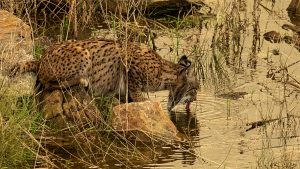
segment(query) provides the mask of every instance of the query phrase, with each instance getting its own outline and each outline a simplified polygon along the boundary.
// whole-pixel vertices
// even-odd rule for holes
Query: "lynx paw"
[[[80,80],[80,85],[86,88],[90,87],[89,86],[89,80],[85,78],[80,78],[79,82]]]

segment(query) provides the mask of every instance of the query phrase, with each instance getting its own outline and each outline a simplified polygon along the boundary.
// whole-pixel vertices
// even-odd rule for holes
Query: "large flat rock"
[[[1,70],[0,75],[0,79],[2,86],[1,85],[0,95],[19,96],[28,95],[32,94],[34,90],[35,81],[35,77],[29,74],[19,77],[12,79],[8,78],[9,69],[16,63],[20,61],[32,60],[33,58],[32,54],[33,50],[33,42],[31,38],[32,31],[30,27],[20,19],[15,16],[7,11],[3,10],[0,10],[0,68]]]
[[[130,137],[135,137],[136,140],[141,141],[149,140],[154,139],[160,139],[164,141],[173,140],[179,140],[178,134],[178,130],[171,120],[167,113],[162,108],[159,102],[145,101],[147,102],[136,102],[118,105],[113,108],[114,115],[112,119],[112,126],[114,130],[122,132],[127,134],[130,133]],[[129,135],[125,135],[126,137]]]

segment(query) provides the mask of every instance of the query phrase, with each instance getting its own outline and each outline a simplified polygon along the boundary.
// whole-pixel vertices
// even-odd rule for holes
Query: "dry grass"
[[[29,167],[70,168],[75,167],[73,162],[76,161],[87,167],[100,166],[108,161],[112,161],[127,168],[134,166],[133,161],[142,161],[146,163],[152,160],[155,155],[155,143],[138,145],[136,143],[128,141],[125,137],[112,129],[109,124],[104,124],[104,130],[98,126],[90,125],[80,127],[68,122],[66,128],[58,129],[49,128],[48,122],[41,117],[38,107],[31,97],[31,102],[19,105],[18,107],[12,107],[5,105],[6,101],[14,105],[14,101],[1,100],[0,112],[6,112],[1,114],[1,137],[0,141],[1,145],[1,149],[0,153],[1,157],[0,167],[15,167],[22,166]],[[35,33],[34,39],[39,39],[52,34],[53,41],[63,41],[72,38],[77,38],[86,28],[95,27],[94,23],[104,23],[105,27],[112,31],[115,39],[124,40],[125,46],[128,41],[143,42],[155,49],[154,35],[150,27],[163,28],[167,28],[162,25],[154,21],[149,26],[147,20],[143,15],[143,11],[133,0],[125,6],[118,6],[116,10],[109,9],[104,5],[100,5],[106,1],[93,1],[89,0],[79,1],[21,1],[17,3],[7,0],[1,1],[1,8],[11,11],[30,24]],[[42,53],[44,46],[43,41],[40,46],[35,47],[36,56]],[[104,103],[110,107],[111,103],[104,99]],[[122,9],[129,11],[124,16]],[[103,110],[108,112],[109,112],[109,108]]]
[[[112,34],[113,39],[123,40],[125,44],[129,41],[148,44],[154,51],[158,47],[155,43],[155,38],[158,33],[171,37],[173,45],[168,54],[172,56],[174,61],[184,52],[188,51],[188,55],[194,60],[199,77],[203,83],[213,84],[217,90],[227,88],[231,80],[229,74],[241,73],[245,68],[242,56],[245,48],[246,28],[250,25],[249,17],[244,12],[244,1],[236,0],[229,2],[216,18],[205,22],[197,17],[189,17],[197,14],[191,13],[175,18],[170,17],[163,21],[172,22],[170,29],[158,20],[151,20],[145,17],[144,6],[134,1],[117,5],[115,9],[110,8],[102,1],[85,0],[81,1],[75,0],[55,0],[51,1],[41,0],[22,1],[15,3],[9,0],[1,0],[0,8],[13,12],[31,25],[36,39],[51,35],[54,41],[61,41],[73,38],[86,38],[86,30],[93,28],[93,33],[101,26],[108,29]],[[109,124],[104,124],[104,130],[98,126],[89,125],[82,128],[72,124],[62,129],[50,129],[46,122],[40,115],[36,104],[30,99],[24,99],[19,107],[11,106],[14,102],[10,100],[0,100],[0,157],[0,167],[25,166],[29,168],[42,166],[52,168],[73,168],[77,165],[83,165],[87,167],[101,166],[107,163],[112,162],[128,168],[152,162],[156,157],[156,143],[139,145],[137,143],[128,141],[125,137],[112,129]],[[278,121],[272,125],[266,125],[261,128],[262,151],[257,163],[258,168],[296,168],[288,149],[289,138],[295,136],[297,118],[291,115],[286,98],[288,97],[287,88],[288,81],[283,81],[284,88],[282,97],[280,101],[282,110],[278,117]],[[260,51],[260,15],[258,11],[260,0],[256,0],[253,9],[253,39],[250,57],[247,62],[250,68],[256,69],[257,55]],[[191,45],[184,51],[182,46],[186,27],[198,29],[202,36],[211,36],[204,33],[205,24],[213,25],[213,34],[210,42],[197,37],[197,43]],[[274,155],[271,142],[274,130],[278,132],[280,136],[282,156],[278,157]],[[109,114],[111,103],[110,98],[104,98],[100,104],[104,112]],[[258,105],[258,111],[263,120],[273,119],[271,107],[267,116]],[[38,46],[36,52],[41,53],[42,47]],[[287,79],[283,71],[283,80]]]

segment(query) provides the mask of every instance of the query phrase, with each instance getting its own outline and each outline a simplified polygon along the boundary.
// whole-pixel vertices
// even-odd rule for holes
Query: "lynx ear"
[[[189,60],[188,59],[186,55],[183,55],[178,62],[178,64],[185,67],[185,68],[189,68],[187,67],[191,66],[191,61]]]

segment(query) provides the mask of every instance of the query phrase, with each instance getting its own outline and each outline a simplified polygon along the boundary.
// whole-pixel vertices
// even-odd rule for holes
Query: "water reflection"
[[[171,120],[175,125],[177,127],[178,131],[185,135],[189,137],[195,136],[199,136],[199,130],[198,121],[196,116],[195,113],[189,112],[191,113],[181,112],[173,112],[173,110],[170,114],[171,118]]]
[[[155,161],[144,166],[143,168],[153,168],[151,167],[160,168],[170,168],[168,167],[174,168],[175,166],[170,162],[174,162],[178,161],[185,166],[194,165],[197,159],[195,148],[199,147],[198,143],[199,139],[199,124],[197,118],[194,113],[178,112],[171,112],[170,115],[172,121],[175,125],[180,133],[181,137],[185,137],[185,141],[179,142],[171,145],[167,145],[160,148],[160,153]]]
[[[47,151],[52,153],[59,158],[53,161],[58,168],[90,168],[92,163],[99,167],[112,169],[117,168],[174,168],[176,163],[181,163],[181,166],[190,166],[196,164],[197,157],[195,149],[199,147],[199,122],[196,117],[195,113],[177,112],[171,112],[171,119],[181,134],[186,139],[183,141],[170,144],[153,143],[131,142],[120,139],[113,134],[109,136],[104,133],[100,133],[86,137],[75,137],[66,131],[63,134],[54,136],[50,138],[47,133],[48,138],[43,144]],[[62,143],[58,141],[63,140],[69,140]],[[108,138],[109,138],[108,142],[104,141]],[[107,135],[106,139],[102,137]],[[127,144],[127,148],[123,146]]]
[[[199,125],[196,114],[195,113],[177,112],[171,112],[171,119],[177,128],[179,132],[183,134],[189,140],[181,143],[181,147],[182,163],[184,164],[193,165],[196,159],[196,157],[194,149],[200,146],[198,143],[200,137],[199,133]]]

